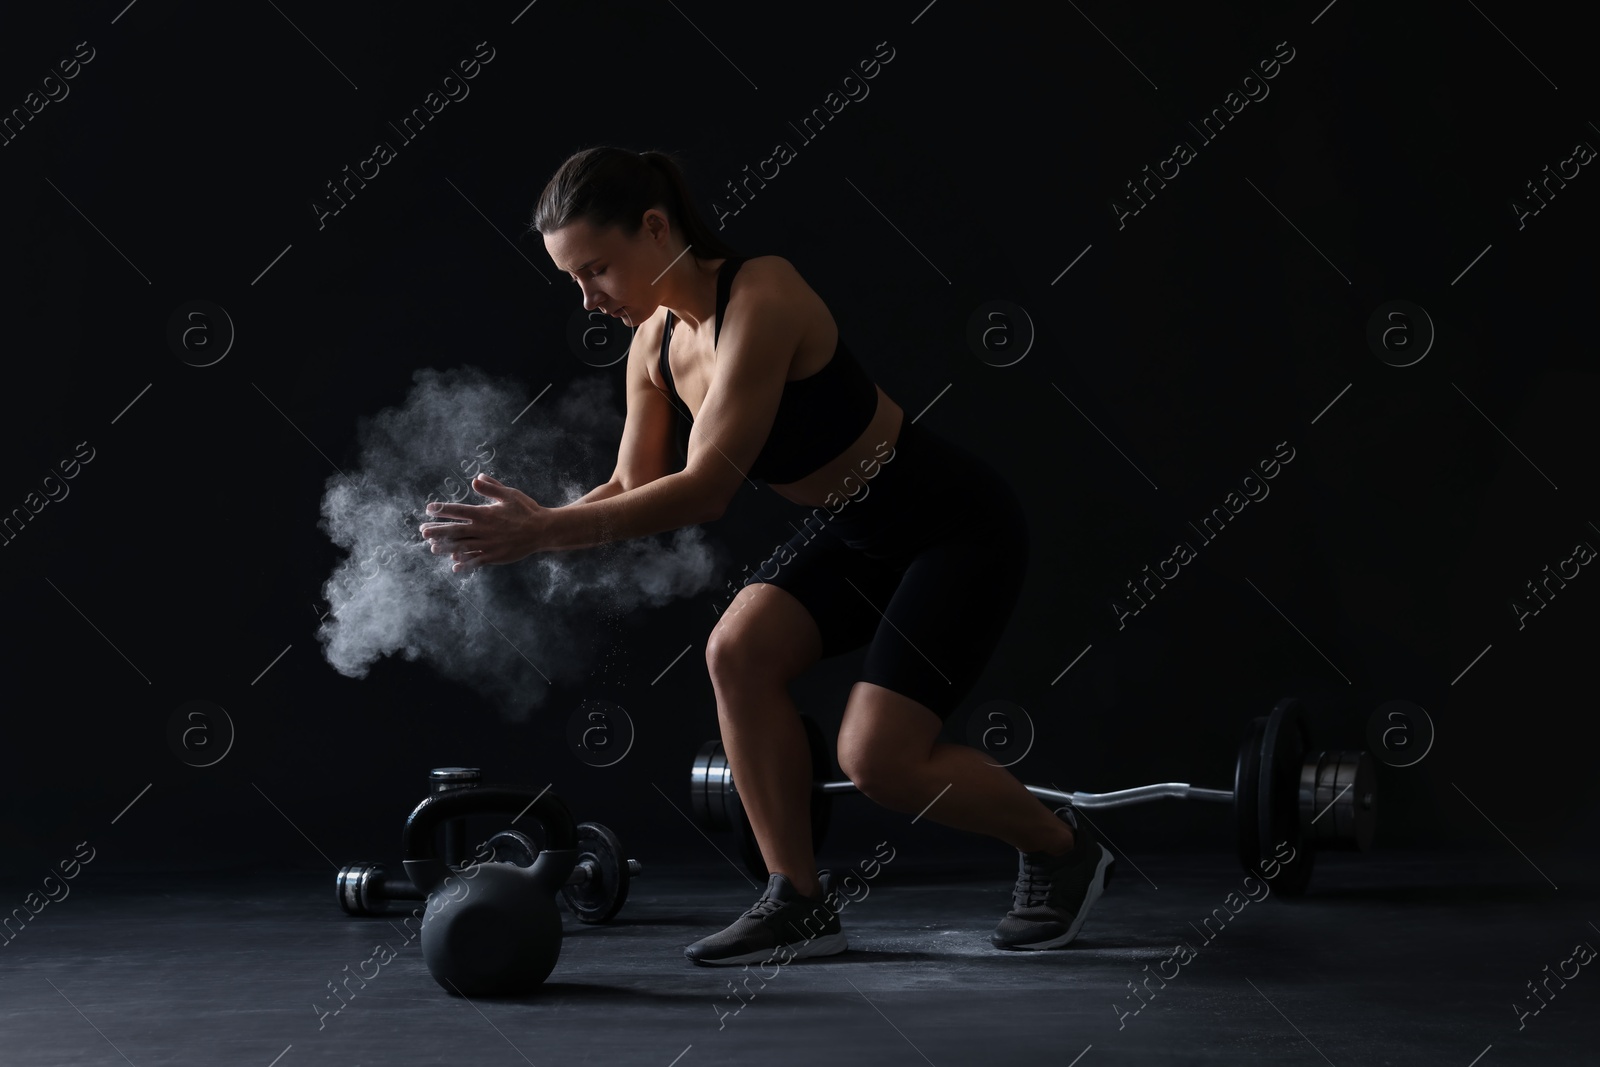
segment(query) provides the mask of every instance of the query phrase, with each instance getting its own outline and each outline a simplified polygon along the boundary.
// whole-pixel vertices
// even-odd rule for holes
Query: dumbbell
[[[1028,792],[1055,806],[1066,804],[1085,810],[1115,808],[1167,798],[1233,804],[1240,860],[1246,871],[1257,875],[1266,864],[1279,866],[1273,886],[1287,897],[1305,892],[1316,850],[1368,851],[1376,825],[1375,771],[1369,754],[1363,751],[1309,751],[1312,745],[1299,698],[1280,699],[1269,715],[1253,719],[1238,753],[1233,790],[1203,788],[1179,781],[1138,786],[1102,793],[1066,792],[1029,784]],[[760,879],[768,873],[739,798],[720,739],[702,745],[691,770],[691,805],[701,825],[710,830],[739,830],[747,867]],[[855,782],[823,780],[829,771],[826,751],[813,745],[813,849],[819,849],[834,795],[857,792]],[[1275,851],[1281,841],[1293,848],[1293,862],[1284,862]],[[808,736],[820,737],[820,728],[805,718]]]
[[[577,824],[579,858],[561,893],[577,920],[590,924],[610,922],[625,903],[631,879],[642,874],[642,865],[635,859],[623,860],[622,845],[616,834],[602,824],[589,822]],[[425,894],[416,888],[403,871],[391,872],[382,863],[347,865],[337,873],[337,889],[340,906],[348,915],[365,916],[382,914],[392,902],[425,900]],[[507,830],[494,834],[486,843],[489,857],[480,862],[509,862],[526,868],[532,865],[541,849],[537,841],[521,831]]]
[[[610,922],[626,901],[632,878],[642,874],[642,865],[635,859],[623,859],[622,843],[608,827],[596,822],[577,823],[578,861],[561,892],[570,909],[580,922],[595,924]],[[485,862],[510,862],[523,867],[531,866],[541,850],[540,845],[519,830],[504,830],[492,836],[487,843],[492,859]]]
[[[402,872],[389,872],[383,864],[354,864],[340,868],[336,876],[338,899],[343,910],[352,915],[369,915],[381,913],[387,901],[424,899]],[[452,790],[477,786],[481,781],[481,769],[466,767],[438,767],[431,770],[427,778],[429,795],[436,795]],[[446,821],[444,859],[452,867],[460,867],[465,856],[466,820],[459,818]]]
[[[336,880],[338,901],[345,914],[357,916],[370,916],[385,913],[389,904],[402,901],[419,901],[425,899],[423,894],[415,888],[403,871],[391,871],[382,863],[347,865],[338,869]]]

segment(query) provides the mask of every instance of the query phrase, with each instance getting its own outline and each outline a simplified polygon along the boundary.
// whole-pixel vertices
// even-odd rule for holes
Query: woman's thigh
[[[831,534],[799,531],[762,564],[740,596],[747,596],[754,585],[776,586],[797,600],[815,625],[820,644],[820,657],[832,657],[860,648],[873,639],[882,616],[873,606],[888,601],[900,583],[901,567],[873,560],[845,545]]]
[[[976,527],[927,547],[914,557],[892,596],[881,606],[882,616],[869,648],[861,679],[919,701],[944,720],[965,699],[987,666],[1007,626],[1022,590],[1028,559],[1028,542],[1024,525],[1008,522]]]
[[[787,591],[769,584],[753,582],[742,589],[723,613],[707,640],[706,663],[715,686],[786,685],[821,659],[823,643],[816,622],[803,603]]]
[[[795,597],[817,625],[821,656],[829,657],[870,645],[860,678],[922,703],[945,719],[966,696],[987,666],[1020,597],[1029,557],[1029,539],[1025,519],[1013,494],[1003,491],[991,495],[980,520],[947,525],[941,538],[894,559],[875,559],[827,534],[808,540],[799,533],[757,573],[756,581],[780,586]]]

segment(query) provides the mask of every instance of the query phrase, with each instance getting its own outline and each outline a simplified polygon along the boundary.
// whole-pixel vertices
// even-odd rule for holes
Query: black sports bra
[[[768,438],[748,474],[769,483],[784,484],[798,481],[826,465],[857,440],[871,422],[877,407],[877,387],[840,337],[831,359],[818,371],[806,377],[785,382],[776,416]],[[675,317],[668,311],[659,355],[660,371],[679,415],[676,424],[678,446],[686,458],[688,433],[693,421],[678,395],[673,382],[668,355]],[[731,288],[732,276],[748,257],[728,257],[719,270],[713,345],[714,349]]]

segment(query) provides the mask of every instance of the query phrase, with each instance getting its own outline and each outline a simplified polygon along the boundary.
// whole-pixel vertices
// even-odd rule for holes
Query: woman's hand
[[[427,513],[443,521],[424,523],[419,528],[434,554],[449,553],[453,561],[452,572],[461,572],[481,565],[512,563],[546,547],[544,543],[548,523],[547,510],[520,491],[504,485],[488,475],[480,473],[470,484],[478,494],[491,499],[492,503],[483,505],[431,502],[426,506]]]

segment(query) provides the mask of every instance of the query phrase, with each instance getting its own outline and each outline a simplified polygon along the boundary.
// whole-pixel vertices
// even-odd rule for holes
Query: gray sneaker
[[[801,896],[784,874],[773,873],[761,898],[737,920],[725,929],[692,944],[685,949],[685,956],[697,963],[712,965],[732,965],[824,956],[844,952],[847,945],[837,912],[827,903],[828,885],[824,881],[821,899]]]
[[[1019,866],[1012,907],[990,937],[991,942],[999,948],[1031,950],[1062,948],[1076,937],[1092,905],[1101,897],[1113,860],[1110,852],[1101,845],[1069,804],[1054,812],[1072,827],[1075,839],[1073,849],[1058,857],[1045,852],[1019,853]]]

